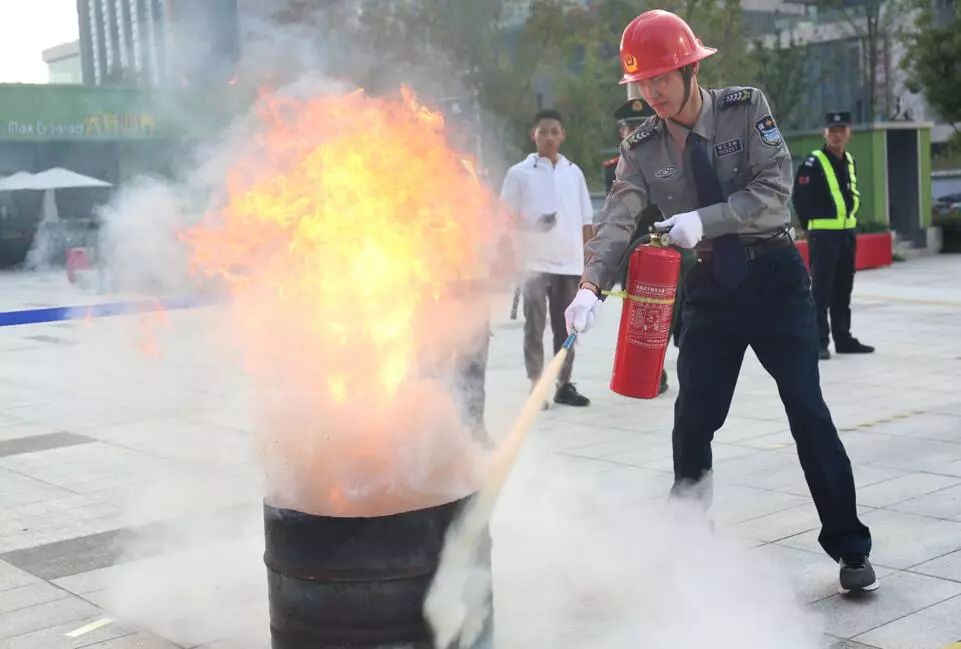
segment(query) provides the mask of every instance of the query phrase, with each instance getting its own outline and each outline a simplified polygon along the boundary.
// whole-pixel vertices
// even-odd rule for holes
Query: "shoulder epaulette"
[[[743,88],[726,93],[718,102],[718,109],[725,109],[737,105],[751,102],[754,96],[755,90],[751,88]]]
[[[629,136],[626,141],[629,147],[633,148],[652,138],[657,132],[656,123],[646,128],[641,127]]]

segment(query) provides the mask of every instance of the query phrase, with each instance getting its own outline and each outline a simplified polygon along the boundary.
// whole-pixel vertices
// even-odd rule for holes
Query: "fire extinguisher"
[[[650,243],[638,246],[631,254],[623,293],[612,293],[624,298],[611,382],[611,391],[628,397],[649,399],[657,397],[667,348],[670,338],[674,306],[681,266],[681,254],[670,246],[667,235],[652,234]]]

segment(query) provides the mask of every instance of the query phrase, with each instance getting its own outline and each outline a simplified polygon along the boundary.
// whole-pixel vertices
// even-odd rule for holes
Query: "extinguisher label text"
[[[626,335],[628,344],[651,349],[661,349],[666,347],[670,336],[673,312],[673,306],[676,296],[676,285],[656,286],[636,282],[631,285],[628,292],[630,299],[626,300],[624,307],[629,309],[628,325]]]

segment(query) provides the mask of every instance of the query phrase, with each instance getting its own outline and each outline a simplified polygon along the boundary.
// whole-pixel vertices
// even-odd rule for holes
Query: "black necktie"
[[[724,193],[711,164],[704,138],[692,131],[688,136],[686,146],[689,151],[691,168],[697,192],[699,207],[704,207],[725,201]],[[713,256],[715,277],[723,284],[732,289],[736,288],[740,285],[747,273],[747,262],[743,247],[737,234],[731,233],[713,238]]]

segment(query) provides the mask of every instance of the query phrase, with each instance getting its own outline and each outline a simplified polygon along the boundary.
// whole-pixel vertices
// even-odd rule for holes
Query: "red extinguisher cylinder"
[[[659,393],[660,379],[669,342],[681,262],[681,254],[672,248],[653,245],[641,245],[630,256],[619,332],[616,346],[611,384],[612,391],[623,396],[646,399],[655,398]]]

